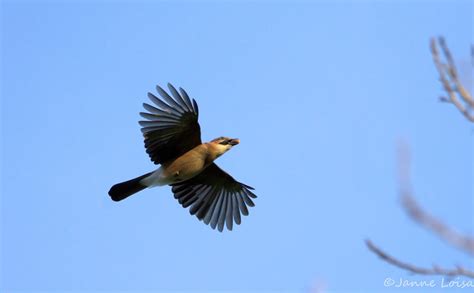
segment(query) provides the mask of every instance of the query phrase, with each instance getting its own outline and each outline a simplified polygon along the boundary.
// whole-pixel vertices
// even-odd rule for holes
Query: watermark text
[[[387,277],[384,281],[384,287],[405,288],[457,288],[461,289],[468,288],[474,288],[474,280],[469,280],[458,277],[454,278],[450,278],[442,277],[439,279],[428,279],[420,280],[404,278],[398,278],[398,279]]]

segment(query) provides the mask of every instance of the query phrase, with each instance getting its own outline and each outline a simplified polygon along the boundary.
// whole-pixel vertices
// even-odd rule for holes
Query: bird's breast
[[[191,150],[174,160],[165,163],[148,177],[142,180],[142,183],[150,187],[155,186],[167,185],[188,180],[201,173],[212,161],[209,161],[206,148],[201,145]]]
[[[201,156],[192,153],[189,155],[184,155],[171,163],[171,164],[164,166],[165,176],[171,180],[175,183],[187,180],[192,178],[200,173],[204,170],[206,165],[205,158]]]

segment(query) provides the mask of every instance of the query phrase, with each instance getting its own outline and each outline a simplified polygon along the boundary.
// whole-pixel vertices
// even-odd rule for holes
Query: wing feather
[[[166,101],[169,106],[170,106],[176,111],[182,114],[183,113],[185,112],[185,109],[181,107],[178,102],[173,99],[164,89],[157,85],[156,87],[158,92],[162,98]],[[171,84],[168,84],[168,88],[169,86]]]
[[[142,105],[147,112],[140,112],[140,116],[147,120],[139,121],[144,138],[145,148],[151,159],[155,164],[160,164],[174,159],[178,157],[202,143],[201,138],[200,127],[198,121],[198,112],[197,104],[194,99],[191,101],[188,95],[182,90],[182,97],[171,84],[167,84],[172,96],[159,86],[156,87],[161,99],[149,92],[148,97],[155,106],[145,103]]]
[[[229,230],[233,230],[233,224],[241,225],[241,215],[245,216],[249,214],[248,207],[253,207],[254,203],[251,198],[256,198],[255,194],[251,192],[249,186],[237,181],[213,163],[201,173],[192,179],[172,185],[172,190],[175,196],[183,207],[190,207],[190,213],[208,225],[213,229],[217,228],[221,232],[225,227]]]

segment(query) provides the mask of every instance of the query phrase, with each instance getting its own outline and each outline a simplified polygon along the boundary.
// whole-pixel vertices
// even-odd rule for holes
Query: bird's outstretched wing
[[[203,220],[205,224],[209,224],[214,230],[217,226],[219,231],[223,230],[224,224],[226,224],[228,230],[232,230],[233,222],[237,224],[241,224],[241,215],[248,215],[248,206],[253,207],[254,204],[251,198],[258,197],[252,192],[253,188],[237,181],[214,163],[213,163],[203,171],[203,172],[189,180],[172,185],[172,191],[175,197],[184,208],[190,207],[190,213],[197,216],[198,220]]]
[[[163,99],[160,99],[151,93],[148,93],[148,97],[157,107],[144,103],[143,106],[148,112],[140,112],[140,115],[148,121],[139,121],[144,138],[145,148],[151,159],[156,164],[160,164],[178,157],[195,147],[201,144],[201,140],[200,127],[198,121],[198,105],[194,99],[191,100],[186,92],[181,88],[177,91],[172,85],[168,83],[168,87],[172,97],[164,90],[157,85],[157,91]]]

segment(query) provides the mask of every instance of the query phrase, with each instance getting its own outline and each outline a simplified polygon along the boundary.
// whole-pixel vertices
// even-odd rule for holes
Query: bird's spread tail
[[[148,186],[141,183],[140,181],[148,176],[152,174],[152,172],[146,174],[130,180],[120,183],[116,184],[112,186],[108,193],[112,199],[112,200],[117,201],[119,201],[124,199],[148,187]]]

